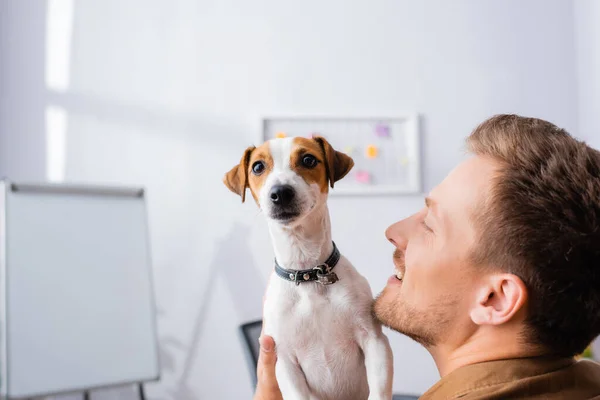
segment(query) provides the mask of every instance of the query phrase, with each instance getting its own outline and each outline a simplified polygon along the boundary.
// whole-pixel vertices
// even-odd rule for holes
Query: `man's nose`
[[[386,238],[396,247],[402,249],[406,248],[408,242],[409,232],[408,233],[410,223],[408,219],[404,219],[393,224],[386,229],[385,234]]]

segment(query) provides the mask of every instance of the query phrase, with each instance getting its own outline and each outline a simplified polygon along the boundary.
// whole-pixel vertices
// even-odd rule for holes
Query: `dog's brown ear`
[[[250,146],[245,151],[238,165],[234,166],[230,171],[226,173],[223,179],[224,184],[233,192],[241,196],[243,203],[245,199],[246,188],[248,188],[248,170],[250,158],[252,153],[255,148],[254,146]]]
[[[354,165],[353,159],[349,156],[341,152],[334,150],[333,148],[326,139],[320,136],[314,136],[313,138],[320,146],[326,161],[325,163],[327,174],[331,188],[333,188],[335,183],[341,179],[351,170]]]

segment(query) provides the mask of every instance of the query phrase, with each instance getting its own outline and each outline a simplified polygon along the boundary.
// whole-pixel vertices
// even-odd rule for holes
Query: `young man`
[[[473,156],[459,165],[427,196],[424,208],[412,216],[389,227],[385,235],[395,248],[393,259],[396,271],[374,303],[374,315],[385,325],[420,342],[433,356],[442,379],[423,395],[422,399],[509,399],[523,398],[558,399],[600,399],[600,365],[590,361],[576,361],[574,357],[582,352],[600,333],[600,153],[572,137],[565,131],[546,121],[512,115],[499,115],[485,121],[467,138],[467,145]],[[272,338],[262,337],[258,370],[259,380],[255,400],[281,399],[274,372],[276,353]]]

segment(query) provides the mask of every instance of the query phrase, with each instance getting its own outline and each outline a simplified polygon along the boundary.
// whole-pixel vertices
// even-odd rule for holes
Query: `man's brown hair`
[[[528,288],[528,300],[525,338],[532,343],[540,345],[557,355],[572,356],[581,353],[600,332],[600,153],[572,137],[564,130],[547,121],[515,115],[498,115],[482,122],[467,139],[468,150],[477,155],[491,157],[500,163],[500,170],[493,183],[491,193],[475,219],[476,227],[481,234],[474,253],[474,263],[493,266],[519,276]]]

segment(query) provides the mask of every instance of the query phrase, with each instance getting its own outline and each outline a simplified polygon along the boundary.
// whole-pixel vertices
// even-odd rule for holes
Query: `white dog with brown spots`
[[[337,249],[332,239],[327,199],[330,186],[344,177],[355,164],[348,155],[337,151],[322,137],[304,138],[271,139],[258,147],[249,147],[244,153],[240,162],[225,175],[224,182],[229,189],[244,199],[247,187],[267,219],[275,255],[275,268],[265,295],[263,333],[273,337],[277,346],[276,376],[284,399],[337,400],[391,400],[393,370],[391,349],[381,326],[371,315],[373,296],[368,282]]]

